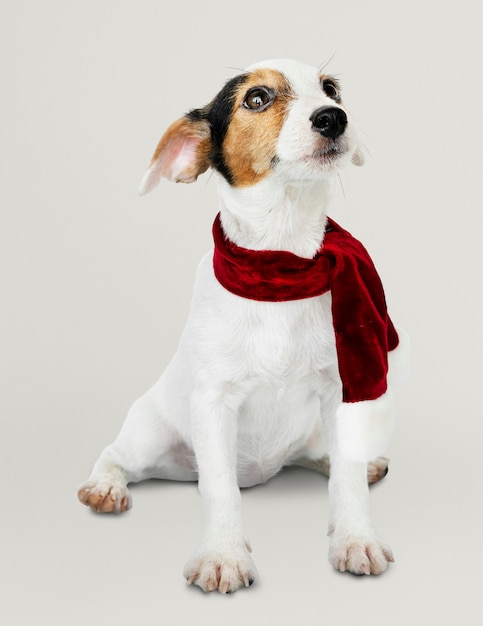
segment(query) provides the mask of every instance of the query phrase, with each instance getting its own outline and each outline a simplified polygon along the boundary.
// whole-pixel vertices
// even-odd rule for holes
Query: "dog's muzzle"
[[[313,128],[323,136],[329,138],[334,139],[343,134],[348,122],[346,113],[339,107],[325,106],[314,111],[310,118]]]

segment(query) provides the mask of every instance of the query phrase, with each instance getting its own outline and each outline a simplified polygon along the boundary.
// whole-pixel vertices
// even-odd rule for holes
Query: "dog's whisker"
[[[366,143],[364,141],[360,141],[360,143],[362,147],[367,154],[372,157],[372,154]]]
[[[339,174],[338,173],[338,178],[340,186],[343,196],[343,197],[346,202],[347,198],[345,192],[345,191],[341,175]]]
[[[213,170],[210,170],[209,174],[206,179],[205,182],[205,187],[210,183],[214,173]]]
[[[327,62],[324,63],[319,69],[320,72],[322,72],[331,62],[335,57],[337,53],[337,51],[335,50],[330,57]]]

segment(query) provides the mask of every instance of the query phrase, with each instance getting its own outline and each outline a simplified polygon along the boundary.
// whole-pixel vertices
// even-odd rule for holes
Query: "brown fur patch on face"
[[[278,71],[266,69],[257,69],[248,75],[247,80],[238,87],[234,102],[233,115],[223,143],[223,155],[227,166],[233,177],[233,186],[240,187],[250,186],[258,182],[269,174],[276,158],[276,144],[287,113],[288,106],[293,93],[287,79]],[[257,87],[264,87],[274,95],[273,103],[263,110],[251,109],[244,107],[244,101],[248,92]]]

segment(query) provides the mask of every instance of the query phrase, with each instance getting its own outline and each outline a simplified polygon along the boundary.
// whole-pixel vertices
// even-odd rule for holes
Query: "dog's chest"
[[[308,448],[323,449],[322,415],[340,391],[340,383],[337,376],[337,360],[331,310],[331,293],[316,297],[286,302],[260,302],[236,296],[226,291],[215,279],[208,260],[201,266],[193,300],[191,316],[184,342],[191,355],[191,365],[198,384],[217,388],[230,404],[238,406],[238,460],[240,484],[245,486],[263,481],[277,473],[283,465],[304,455]]]
[[[193,298],[189,327],[189,342],[196,356],[215,369],[214,376],[234,381],[247,382],[258,380],[269,386],[283,387],[283,383],[295,383],[335,365],[337,360],[331,309],[331,298],[330,293],[310,298],[284,302],[262,302],[233,295],[220,285],[214,276],[209,255],[201,264]]]
[[[270,303],[252,303],[245,313],[244,322],[244,332],[239,334],[238,343],[239,348],[246,356],[246,368],[268,379],[278,379],[297,380],[324,369],[334,362],[335,348],[330,309],[330,300],[327,296],[292,302]]]
[[[295,458],[303,456],[311,445],[323,447],[322,416],[324,405],[332,400],[337,384],[335,343],[331,324],[330,297],[321,297],[295,303],[276,303],[266,317],[259,311],[255,322],[248,322],[245,348],[247,352],[245,367],[250,387],[240,410],[239,423],[239,474],[243,484],[262,482],[279,471],[282,466]]]

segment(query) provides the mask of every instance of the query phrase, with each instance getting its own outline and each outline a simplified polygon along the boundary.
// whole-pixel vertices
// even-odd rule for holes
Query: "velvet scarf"
[[[320,251],[310,260],[285,251],[251,250],[237,246],[224,235],[219,213],[212,227],[215,246],[213,262],[215,276],[222,286],[236,295],[253,300],[277,302],[315,297],[331,291],[332,311],[339,370],[342,382],[342,394],[344,403],[376,399],[387,390],[388,352],[396,348],[399,341],[397,333],[388,314],[385,297],[380,278],[368,253],[359,241],[329,218]]]

